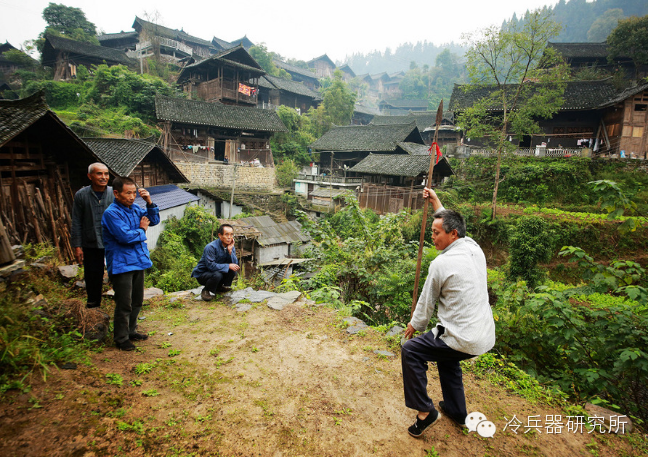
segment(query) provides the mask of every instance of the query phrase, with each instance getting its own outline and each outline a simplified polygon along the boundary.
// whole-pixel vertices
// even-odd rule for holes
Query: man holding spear
[[[422,194],[425,200],[413,298],[411,319],[405,332],[401,355],[405,400],[406,406],[418,411],[415,423],[407,429],[411,436],[419,437],[441,417],[427,393],[427,374],[428,362],[433,361],[437,363],[443,398],[438,405],[457,425],[464,426],[467,413],[460,361],[485,353],[492,348],[495,342],[495,324],[488,300],[486,259],[477,242],[466,236],[465,220],[458,212],[445,209],[431,186],[434,166],[441,156],[437,143],[438,129],[442,122],[443,106],[442,100],[437,111],[435,136],[430,150],[435,156],[431,156],[427,184]],[[417,296],[428,207],[428,203],[432,204],[434,215],[432,230],[432,239],[439,254],[430,265],[428,275],[418,302]],[[410,339],[416,331],[425,332],[438,300],[439,304],[437,316],[439,321],[431,331]]]
[[[406,406],[418,411],[416,421],[408,430],[412,436],[418,437],[441,417],[427,393],[427,370],[429,360],[437,363],[443,398],[438,406],[459,425],[464,426],[467,414],[460,361],[485,353],[492,348],[495,342],[495,326],[491,309],[488,300],[486,259],[477,242],[466,236],[465,221],[457,211],[445,210],[435,192],[425,187],[423,197],[431,202],[435,211],[432,232],[433,241],[439,254],[430,265],[428,275],[414,312],[405,332],[406,339],[410,339],[416,331],[425,332],[438,300],[438,322],[432,330],[406,342],[402,347],[402,367]]]

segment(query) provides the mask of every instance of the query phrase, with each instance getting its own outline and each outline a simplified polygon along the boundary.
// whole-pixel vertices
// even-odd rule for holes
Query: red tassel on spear
[[[411,315],[413,315],[417,303],[420,275],[425,233],[427,220],[429,199],[424,200],[423,216],[420,237],[418,254],[412,304],[411,311]],[[436,116],[436,126],[432,144],[429,149],[430,156],[434,152],[435,157],[433,161],[431,156],[430,159],[430,163],[426,187],[431,188],[432,186],[432,179],[434,167],[442,155],[437,142],[439,128],[443,119],[443,100],[440,101]]]

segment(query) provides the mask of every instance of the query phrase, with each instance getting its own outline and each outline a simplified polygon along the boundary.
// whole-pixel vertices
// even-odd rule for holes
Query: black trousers
[[[233,270],[228,270],[228,273],[216,272],[206,272],[202,274],[196,278],[200,284],[204,286],[210,292],[215,294],[217,290],[220,285],[230,287],[236,274]]]
[[[98,307],[101,305],[104,270],[104,262],[105,250],[97,248],[87,248],[83,247],[83,257],[84,275],[87,297],[87,308]]]
[[[114,298],[115,302],[114,323],[114,341],[118,343],[124,343],[129,339],[129,335],[135,334],[137,326],[137,319],[143,303],[144,289],[144,270],[138,270],[119,274],[110,275],[110,279],[115,293]]]
[[[460,361],[475,356],[455,350],[445,344],[441,338],[435,337],[431,331],[406,342],[402,347],[401,354],[405,401],[407,407],[423,412],[431,412],[435,410],[434,404],[427,393],[427,376],[428,362],[432,361],[437,363],[445,410],[449,414],[456,417],[463,417],[467,416],[466,406]]]

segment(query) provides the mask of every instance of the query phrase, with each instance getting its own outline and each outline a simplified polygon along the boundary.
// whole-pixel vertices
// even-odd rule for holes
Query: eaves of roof
[[[84,56],[115,63],[127,65],[134,64],[133,60],[127,57],[124,51],[77,41],[52,35],[47,35],[46,40],[50,45],[54,51],[61,51],[80,56]],[[44,56],[43,57],[44,62],[53,63],[55,56]]]
[[[290,73],[297,74],[304,77],[317,81],[317,75],[310,70],[294,66],[278,60],[274,60],[275,65],[280,68],[285,70]]]
[[[135,139],[91,138],[84,138],[83,140],[88,146],[101,160],[109,169],[113,171],[119,176],[129,176],[147,155],[151,154],[151,159],[160,163],[162,167],[169,175],[171,179],[178,183],[189,183],[187,178],[156,144],[145,140]]]
[[[422,175],[426,175],[429,171],[431,156],[427,155],[380,154],[370,154],[357,164],[349,169],[350,172],[354,172],[362,174],[414,177]],[[454,174],[446,158],[443,156],[435,166],[440,171],[443,176],[449,176]]]
[[[284,132],[288,130],[275,111],[249,107],[236,106],[167,97],[157,95],[155,101],[157,121],[169,121],[189,125],[200,125],[254,131],[277,132]]]
[[[277,89],[303,96],[309,97],[315,100],[321,99],[319,94],[306,87],[303,83],[276,77],[268,75],[264,75],[259,81],[261,87],[263,79],[270,84],[264,84],[264,87],[271,88],[270,85]]]
[[[302,243],[310,241],[310,237],[302,232],[301,225],[298,221],[291,221],[278,224],[273,221],[269,216],[260,216],[258,217],[251,217],[238,219],[242,222],[256,228],[262,234],[256,241],[262,246],[267,246],[279,244],[287,244]]]
[[[314,142],[311,147],[318,151],[355,151],[386,152],[394,152],[398,146],[398,143],[406,140],[417,128],[413,120],[410,124],[350,126],[335,127]]]
[[[152,200],[158,207],[159,211],[163,211],[172,208],[174,208],[194,202],[199,201],[200,198],[172,184],[151,187],[147,187],[147,190],[150,194]],[[134,203],[142,208],[146,208],[146,202],[138,195]]]

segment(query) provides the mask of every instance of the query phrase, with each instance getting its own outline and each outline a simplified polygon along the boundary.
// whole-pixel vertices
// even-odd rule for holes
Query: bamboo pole
[[[423,250],[429,203],[429,199],[425,199],[423,211],[422,225],[420,235],[419,246],[416,269],[415,280],[411,311],[411,317],[415,310],[417,302],[421,268]],[[431,188],[434,168],[437,158],[436,150],[439,127],[443,118],[443,101],[442,99],[437,110],[436,121],[436,125],[433,142],[430,150],[434,149],[434,156],[430,155],[430,163],[426,187]]]

